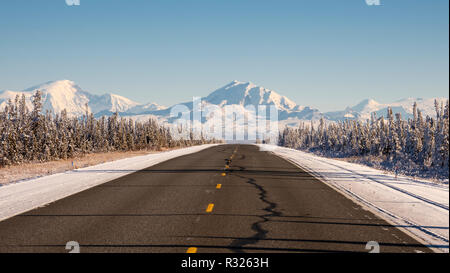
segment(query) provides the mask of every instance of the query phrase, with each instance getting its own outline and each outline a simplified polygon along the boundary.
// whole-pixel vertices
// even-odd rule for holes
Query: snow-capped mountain
[[[110,113],[118,111],[119,112],[125,112],[133,108],[142,105],[124,97],[114,94],[94,95],[83,90],[72,81],[66,80],[58,80],[49,82],[29,88],[23,91],[11,91],[7,90],[2,92],[0,90],[0,109],[3,109],[6,105],[9,99],[13,101],[18,94],[20,96],[25,95],[27,107],[32,110],[32,97],[39,89],[42,93],[43,111],[50,111],[54,113],[59,113],[65,109],[66,109],[69,116],[78,116],[83,115],[86,111],[86,104],[88,104],[88,110],[93,113],[107,112]]]
[[[116,112],[124,112],[130,109],[139,105],[139,103],[133,101],[125,97],[114,94],[103,94],[105,95],[97,96],[91,95],[91,99],[89,105],[91,108],[93,113],[98,113],[103,111]]]
[[[42,95],[43,109],[55,112],[59,112],[66,108],[69,114],[80,115],[85,112],[85,104],[89,102],[89,94],[84,92],[76,85],[70,81],[62,80],[64,81],[49,82],[29,88],[23,91],[12,91],[8,90],[0,93],[0,108],[4,108],[10,98],[13,102],[18,94],[20,96],[25,95],[27,107],[32,110],[32,97],[38,89],[42,91]]]
[[[420,98],[405,98],[392,103],[379,103],[372,99],[366,99],[352,107],[348,107],[342,111],[328,112],[323,115],[329,120],[336,121],[348,119],[355,119],[364,121],[370,118],[372,113],[376,113],[378,118],[382,116],[386,117],[388,108],[391,107],[394,113],[400,113],[404,119],[412,118],[413,114],[413,105],[416,101],[418,110],[422,112],[423,116],[435,116],[435,99],[439,102],[445,102],[448,98],[430,98],[426,99]]]
[[[250,82],[244,82],[234,81],[216,90],[203,99],[206,102],[220,106],[229,105],[268,105],[275,105],[280,110],[285,110],[292,111],[298,105],[286,97],[279,94],[272,90],[267,89],[263,87],[257,86]]]
[[[444,101],[448,98],[431,98],[427,99],[417,98],[409,98],[390,103],[379,103],[372,99],[366,99],[354,106],[341,111],[323,113],[312,107],[298,105],[294,102],[272,90],[247,82],[233,81],[226,85],[201,98],[203,107],[210,105],[216,106],[222,109],[229,106],[237,113],[245,113],[245,106],[252,105],[272,105],[277,107],[280,124],[284,125],[295,126],[304,121],[311,121],[316,122],[322,117],[329,121],[338,121],[348,119],[356,119],[364,121],[370,118],[371,113],[376,112],[378,117],[386,115],[388,106],[392,108],[394,113],[401,113],[403,118],[411,118],[413,103],[417,102],[418,108],[424,116],[435,116],[434,100]],[[32,97],[37,90],[42,91],[43,103],[43,111],[48,110],[57,114],[65,108],[70,116],[80,116],[86,113],[86,103],[90,111],[97,117],[104,115],[110,115],[117,111],[123,116],[134,117],[138,119],[148,119],[148,117],[155,117],[162,121],[171,122],[170,115],[171,110],[178,104],[168,108],[154,103],[143,104],[131,100],[122,96],[113,94],[95,95],[83,90],[72,81],[66,80],[49,82],[29,88],[23,91],[0,91],[0,110],[5,107],[10,98],[13,102],[17,95],[25,95],[28,109],[32,108]],[[180,103],[188,108],[192,115],[192,102]],[[202,122],[208,122],[205,118]]]
[[[318,119],[322,116],[319,110],[304,106],[297,105],[296,103],[286,97],[281,95],[274,91],[256,85],[250,82],[240,82],[235,80],[221,88],[216,90],[203,99],[205,102],[221,106],[228,105],[239,105],[243,106],[250,105],[273,105],[279,110],[279,119],[284,120],[291,118],[305,120]]]
[[[203,107],[207,107],[209,105],[214,105],[221,108],[228,107],[238,113],[243,113],[246,106],[250,105],[259,106],[257,105],[275,106],[278,110],[278,116],[280,120],[318,120],[322,115],[318,110],[310,107],[297,105],[296,103],[286,97],[279,94],[274,91],[256,85],[250,82],[246,82],[232,81],[232,82],[214,91],[207,96],[202,98],[201,99]],[[179,104],[163,110],[146,112],[148,114],[152,114],[162,119],[166,119],[169,117],[171,110]],[[193,107],[192,102],[180,103],[185,106],[192,112]]]
[[[127,110],[127,113],[130,114],[140,114],[148,112],[157,111],[167,109],[167,107],[154,103],[149,103],[145,104],[141,104],[131,108]]]

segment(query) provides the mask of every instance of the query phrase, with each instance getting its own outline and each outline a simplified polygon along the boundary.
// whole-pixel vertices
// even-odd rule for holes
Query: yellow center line
[[[214,208],[214,204],[212,203],[210,203],[207,208],[206,211],[207,212],[209,213],[212,212],[213,208]]]
[[[220,189],[222,186],[222,184],[217,184],[216,189]]]
[[[197,252],[197,248],[195,247],[189,247],[186,252],[187,253],[196,253]]]
[[[232,160],[235,155],[237,151],[237,147],[233,152],[231,156],[230,155],[230,160]]]

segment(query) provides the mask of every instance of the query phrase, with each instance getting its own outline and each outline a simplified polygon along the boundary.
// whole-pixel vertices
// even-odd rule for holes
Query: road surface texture
[[[368,252],[365,247],[368,241],[379,242],[381,252],[431,252],[428,248],[401,231],[345,197],[300,168],[268,152],[262,152],[254,145],[220,145],[192,154],[179,157],[139,171],[0,222],[0,252],[68,252],[65,247],[67,242],[74,241],[80,243],[80,252],[238,252]]]

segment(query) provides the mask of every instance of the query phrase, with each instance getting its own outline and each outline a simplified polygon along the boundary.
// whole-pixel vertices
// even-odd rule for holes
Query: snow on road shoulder
[[[218,144],[207,144],[192,147],[128,158],[88,167],[74,170],[29,180],[18,183],[5,185],[0,187],[0,221],[41,206],[85,190],[131,173],[151,166],[173,158],[197,152]]]
[[[259,146],[261,151],[269,151],[299,166],[312,173],[324,182],[333,187],[345,195],[416,238],[436,251],[449,252],[449,184],[434,183],[426,180],[414,179],[406,177],[400,177],[396,179],[394,175],[387,174],[380,170],[357,164],[320,157],[312,154],[292,149],[263,144]]]

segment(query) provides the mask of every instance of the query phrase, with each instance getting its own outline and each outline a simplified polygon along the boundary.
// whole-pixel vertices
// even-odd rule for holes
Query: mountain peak
[[[54,84],[60,84],[75,85],[75,82],[67,79],[64,79],[60,80],[50,81],[47,83]]]
[[[34,86],[31,87],[24,90],[30,92],[30,91],[34,92],[37,90],[47,90],[56,91],[56,92],[70,88],[76,89],[80,89],[73,81],[69,80],[57,80],[55,81],[50,81]]]
[[[230,83],[216,90],[203,99],[209,103],[221,106],[226,105],[240,105],[244,106],[251,105],[274,105],[281,110],[293,110],[297,106],[294,102],[272,90],[256,85],[249,81],[245,82],[235,80]]]
[[[372,98],[368,98],[363,100],[359,103],[351,108],[352,110],[360,112],[361,111],[365,110],[369,111],[373,109],[378,107],[380,104],[373,99]]]
[[[236,86],[246,86],[251,88],[255,86],[256,86],[256,85],[249,81],[245,82],[236,80],[233,80],[233,81],[221,88],[228,88]]]

